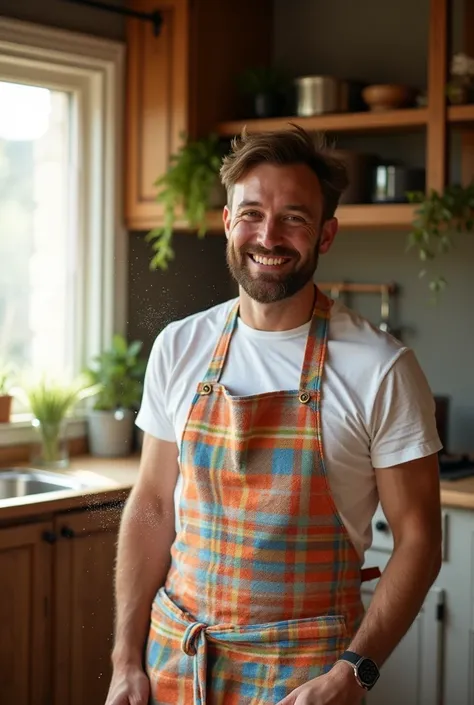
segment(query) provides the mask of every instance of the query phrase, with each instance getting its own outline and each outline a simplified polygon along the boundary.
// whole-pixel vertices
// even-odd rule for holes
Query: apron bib
[[[233,396],[219,383],[238,318],[238,302],[231,310],[204,380],[199,384],[190,409],[181,444],[180,465],[183,483],[179,507],[180,529],[171,550],[171,564],[166,583],[154,600],[146,657],[153,705],[274,705],[295,688],[329,670],[353,637],[364,614],[359,591],[362,580],[378,577],[378,570],[364,575],[360,568],[360,560],[335,506],[324,467],[321,427],[321,385],[326,352],[331,301],[316,289],[315,303],[305,351],[299,389],[241,397]]]

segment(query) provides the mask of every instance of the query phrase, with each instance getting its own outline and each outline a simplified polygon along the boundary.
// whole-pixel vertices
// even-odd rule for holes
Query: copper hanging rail
[[[324,291],[339,292],[366,293],[385,294],[383,293],[394,294],[397,290],[397,286],[394,282],[388,283],[375,284],[365,283],[352,283],[341,281],[337,282],[317,282],[318,288]]]
[[[65,2],[69,2],[85,6],[91,7],[95,9],[122,15],[145,21],[151,22],[153,26],[154,36],[157,37],[160,33],[163,21],[163,16],[159,10],[155,10],[151,12],[144,12],[106,3],[99,0],[64,0]]]

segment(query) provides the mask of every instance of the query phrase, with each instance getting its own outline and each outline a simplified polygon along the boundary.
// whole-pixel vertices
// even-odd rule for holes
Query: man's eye
[[[246,211],[242,213],[241,216],[249,219],[253,219],[261,217],[261,216],[260,212],[256,211]]]
[[[303,217],[294,215],[287,215],[286,217],[285,215],[285,220],[289,220],[291,222],[300,223],[304,223],[305,221]]]

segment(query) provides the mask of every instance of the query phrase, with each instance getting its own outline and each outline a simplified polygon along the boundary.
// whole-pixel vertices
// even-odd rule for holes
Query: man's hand
[[[105,705],[147,705],[149,701],[150,691],[150,686],[149,679],[141,668],[137,666],[121,667],[114,670],[107,698]]]
[[[366,692],[357,682],[352,669],[349,664],[338,662],[333,667],[331,671],[310,681],[299,687],[277,704],[279,705],[359,705],[362,701]]]

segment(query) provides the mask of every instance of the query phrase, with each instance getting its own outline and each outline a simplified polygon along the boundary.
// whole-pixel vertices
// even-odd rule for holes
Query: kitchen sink
[[[0,500],[10,499],[42,494],[52,492],[68,490],[85,490],[91,486],[71,476],[59,473],[27,468],[10,468],[0,471]]]

